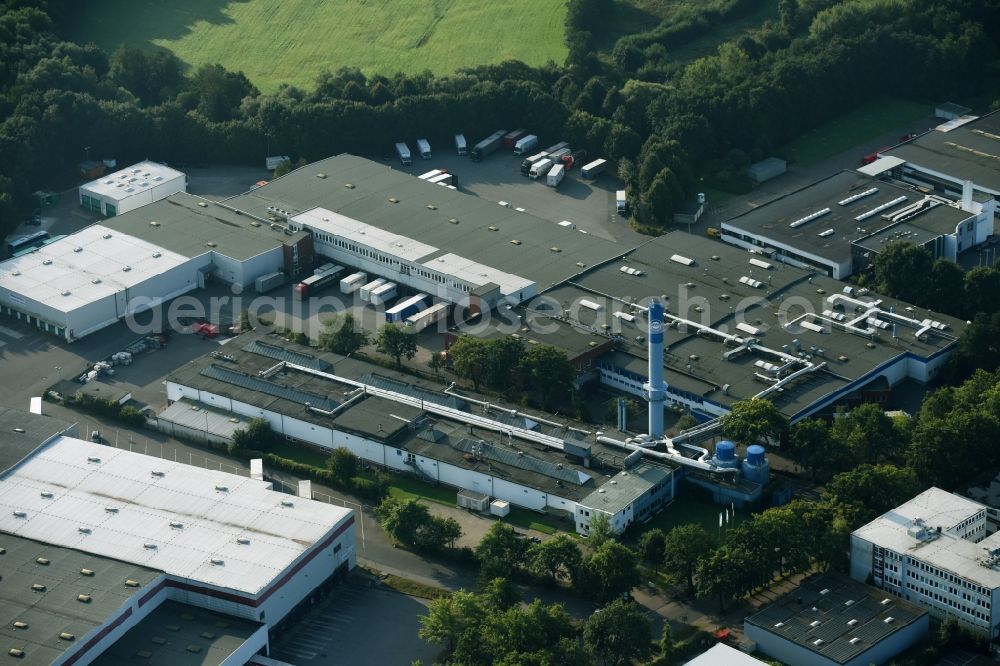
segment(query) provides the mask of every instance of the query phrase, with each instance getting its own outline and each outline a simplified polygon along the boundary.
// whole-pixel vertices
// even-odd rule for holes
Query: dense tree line
[[[121,48],[109,55],[92,45],[78,45],[59,37],[69,4],[42,0],[6,0],[0,10],[0,133],[0,215],[6,230],[16,214],[31,205],[31,191],[70,184],[88,145],[93,157],[115,157],[124,163],[145,157],[172,162],[259,163],[267,151],[312,160],[340,152],[383,153],[394,139],[422,134],[436,140],[459,130],[473,137],[504,127],[525,126],[544,136],[563,136],[613,160],[635,196],[637,217],[646,225],[663,227],[677,206],[701,187],[701,177],[739,184],[746,162],[874,94],[904,94],[933,82],[938,98],[993,84],[985,65],[994,57],[1000,6],[993,0],[782,0],[780,19],[721,47],[717,54],[683,66],[671,62],[667,44],[756,6],[754,0],[715,0],[688,17],[675,13],[666,24],[618,49],[608,63],[595,55],[592,38],[609,10],[609,0],[573,0],[566,19],[570,55],[565,67],[552,63],[535,69],[515,61],[463,70],[448,76],[366,76],[355,69],[331,67],[309,91],[286,85],[273,94],[262,94],[242,75],[214,65],[187,72],[170,52]]]

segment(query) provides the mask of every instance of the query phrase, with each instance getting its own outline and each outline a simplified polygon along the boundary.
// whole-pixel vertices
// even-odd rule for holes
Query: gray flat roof
[[[607,481],[604,471],[585,467],[559,451],[519,440],[514,441],[498,432],[477,427],[470,429],[461,422],[427,412],[417,407],[370,395],[353,403],[332,417],[308,409],[300,402],[214,378],[202,371],[218,362],[207,354],[189,363],[168,376],[168,380],[291,416],[317,425],[349,432],[411,452],[468,469],[481,471],[569,499],[579,500]],[[419,379],[356,359],[323,352],[286,341],[275,335],[248,333],[226,347],[234,360],[225,364],[232,370],[252,377],[274,365],[273,354],[267,356],[247,350],[259,350],[261,340],[270,348],[279,347],[300,355],[305,354],[331,366],[326,371],[341,377],[400,392],[482,415],[482,407],[442,392],[450,383],[443,377],[439,382]],[[292,370],[285,370],[268,378],[275,384],[321,396],[340,404],[355,390],[353,386]],[[536,421],[518,405],[507,405],[490,397],[491,408],[485,415],[499,422],[533,429],[557,437],[578,439],[570,427],[587,427],[559,417],[554,419],[565,426],[549,426]],[[622,459],[624,452],[595,443],[592,436],[587,438],[595,457]],[[479,441],[484,444],[476,456],[473,448]],[[570,480],[569,473],[584,481],[580,483]],[[471,399],[485,398],[469,393]],[[512,416],[509,410],[517,410],[518,416]]]
[[[26,458],[42,444],[56,435],[75,429],[74,425],[46,415],[35,414],[6,407],[0,406],[0,475],[4,472]]]
[[[18,663],[47,666],[61,657],[67,648],[78,645],[88,633],[117,618],[117,613],[133,595],[144,594],[147,586],[161,575],[159,571],[44,543],[0,532],[0,622],[0,646],[4,655],[11,648],[23,649],[24,656]],[[136,587],[125,586],[125,580],[134,580],[140,584]],[[61,633],[73,634],[74,638],[68,641],[60,638]],[[26,628],[14,628],[15,621],[26,623]],[[89,595],[89,601],[78,600],[80,594]],[[84,568],[92,571],[93,575],[83,575]],[[35,584],[45,586],[42,590],[32,589]],[[44,558],[48,564],[39,563],[38,558]]]
[[[824,574],[806,582],[771,605],[745,619],[745,623],[774,634],[840,664],[848,662],[896,632],[927,615],[926,611],[915,605],[898,597],[857,582],[842,574]],[[861,639],[853,643],[849,642],[854,638]]]
[[[643,461],[633,467],[619,472],[609,481],[580,501],[581,504],[591,509],[599,510],[614,514],[625,508],[652,487],[669,478],[670,471],[658,465]]]
[[[971,180],[978,186],[1000,193],[1000,112],[995,111],[949,131],[932,130],[911,141],[887,150],[885,154],[899,157],[909,163],[961,180]]]
[[[209,433],[216,436],[231,439],[236,430],[247,427],[251,417],[223,411],[199,402],[182,399],[169,406],[157,415],[158,419],[184,427],[203,431],[207,428]]]
[[[307,165],[252,191],[227,200],[226,204],[261,217],[267,217],[269,205],[296,214],[320,207],[453,253],[502,271],[530,279],[545,289],[629,249],[586,233],[570,233],[546,220],[502,206],[490,200],[435,185],[377,162],[346,154],[342,154]]]
[[[851,257],[851,242],[891,226],[892,222],[881,217],[923,199],[925,195],[912,189],[845,170],[770,201],[754,209],[723,222],[723,229],[732,229],[838,263],[849,262]],[[948,205],[939,205],[909,220],[910,225],[919,229],[927,239],[943,234],[954,233],[956,226],[974,215]],[[855,218],[902,197],[907,197],[884,211],[858,222]],[[790,225],[827,208],[828,213],[795,227]],[[874,189],[878,191],[842,205],[838,203]],[[821,236],[830,230],[834,232]]]
[[[186,257],[196,257],[212,250],[237,260],[245,260],[281,245],[289,238],[280,231],[272,231],[268,225],[236,213],[215,202],[185,193],[176,193],[164,199],[112,218],[101,221],[103,225]]]
[[[220,666],[261,628],[262,624],[215,613],[167,599],[145,618],[113,644],[92,663],[96,666],[132,666],[137,663],[170,666]]]
[[[614,316],[615,312],[632,312],[628,306],[656,295],[664,299],[668,312],[740,335],[734,324],[734,312],[743,312],[742,322],[763,330],[756,336],[764,346],[778,350],[796,340],[807,354],[814,347],[824,352],[815,359],[827,363],[827,368],[771,397],[786,415],[793,416],[829,394],[840,392],[878,367],[906,354],[926,359],[948,348],[966,325],[962,321],[874,294],[865,297],[881,299],[884,305],[919,321],[927,317],[947,324],[947,330],[919,340],[901,326],[898,340],[887,329],[872,347],[869,339],[837,329],[816,332],[794,325],[786,329],[778,325],[781,308],[798,303],[787,312],[789,321],[806,305],[819,314],[829,307],[824,299],[843,290],[844,283],[773,261],[770,268],[751,265],[749,261],[766,259],[736,247],[696,235],[674,231],[641,246],[620,261],[611,262],[545,294],[560,311],[571,310],[568,316],[593,330],[608,324],[607,335],[617,334],[616,351],[605,357],[605,361],[643,377],[647,374],[646,322],[640,312],[632,323]],[[666,381],[671,386],[724,405],[753,396],[765,387],[754,378],[754,354],[747,354],[726,362],[721,355],[728,348],[716,338],[701,337],[683,327],[666,327],[665,336]],[[601,306],[598,311],[573,305],[583,297]],[[739,282],[741,277],[751,277],[762,284],[758,289]],[[676,254],[693,262],[690,266],[669,259]],[[558,335],[548,336],[558,347]],[[622,266],[641,273],[622,272]]]

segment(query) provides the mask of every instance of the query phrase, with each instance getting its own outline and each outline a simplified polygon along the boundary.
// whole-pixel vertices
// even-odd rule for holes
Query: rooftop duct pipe
[[[664,405],[666,398],[666,386],[663,375],[664,331],[664,308],[662,302],[654,298],[650,303],[648,310],[648,382],[643,386],[648,404],[648,437],[652,440],[662,439],[664,432]]]
[[[631,442],[618,440],[604,436],[599,432],[596,440],[602,443],[629,451],[642,451],[643,455],[658,459],[671,461],[677,464],[703,471],[738,476],[740,471],[736,468],[727,468],[719,467],[708,461],[695,460],[682,455],[674,449],[669,438],[665,438],[661,440],[668,448],[667,452],[657,451]]]

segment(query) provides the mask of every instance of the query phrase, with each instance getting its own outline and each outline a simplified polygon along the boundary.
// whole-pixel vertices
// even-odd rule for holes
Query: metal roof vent
[[[284,499],[282,500],[281,501],[281,505],[285,507],[292,507],[294,506],[294,502],[292,500],[288,499]]]
[[[15,426],[14,431],[20,434],[24,434],[26,432],[24,428],[20,427],[16,427]]]
[[[13,627],[17,629],[26,629],[30,626],[25,622],[21,621],[16,621],[13,623]]]
[[[217,245],[215,242],[209,241],[210,242],[206,242],[206,246],[212,248],[217,247]]]
[[[248,545],[251,543],[250,542],[249,538],[243,537],[238,537],[236,540],[237,543],[241,545]]]
[[[127,579],[124,583],[125,586],[132,587],[139,587],[140,585],[141,584],[137,581],[132,579]]]
[[[26,518],[28,514],[24,511],[19,510],[15,510],[13,513],[14,517],[19,518]]]
[[[849,641],[850,644],[856,644],[862,640],[858,637],[852,637]]]
[[[88,456],[87,461],[90,463],[100,463],[101,461],[102,460],[98,457],[94,456]]]
[[[816,639],[813,643],[814,646],[818,647],[824,643],[824,640],[822,639]]]
[[[216,485],[215,488],[216,491],[224,492],[228,492],[228,487],[224,485]]]
[[[845,607],[846,606],[850,606],[854,604],[855,603],[853,599],[850,599],[844,602]]]
[[[773,625],[776,628],[780,628],[786,625],[785,624],[785,623],[780,621]]]
[[[107,233],[102,236],[103,239],[109,239],[113,236],[109,233]]]
[[[447,221],[452,224],[459,224],[459,220],[456,218],[451,218]]]
[[[16,277],[21,275],[21,272],[17,270],[16,270],[12,272],[12,275]]]
[[[814,628],[820,625],[822,623],[818,620],[815,620],[810,623],[810,627],[812,627]]]
[[[38,592],[43,592],[46,590],[46,586],[44,584],[34,583],[31,587],[32,590]]]
[[[551,252],[556,253],[560,253],[561,251],[562,250],[558,247],[551,247],[550,250]]]
[[[75,640],[75,635],[71,633],[67,632],[63,632],[59,634],[59,639],[66,641],[71,641]]]
[[[150,475],[157,477],[164,477],[165,473],[163,471],[159,470],[152,470]]]
[[[513,239],[509,242],[513,245],[521,245],[522,243],[523,242],[517,239]]]
[[[106,505],[105,510],[105,511],[109,513],[118,513],[119,509],[117,507],[107,506]]]
[[[202,650],[201,646],[193,644],[191,644],[186,647],[187,651],[194,654],[200,653]]]
[[[9,656],[19,658],[23,657],[25,653],[22,649],[16,648],[10,648],[8,652]]]
[[[44,557],[40,557],[36,558],[36,563],[40,565],[46,566],[50,564],[50,560]]]
[[[160,223],[159,222],[154,220],[149,222],[149,225],[155,227],[159,227],[160,225]]]
[[[355,189],[355,185],[351,183],[345,183],[345,188],[350,189]]]
[[[198,202],[198,206],[203,208],[207,208],[208,206],[209,205],[205,202]]]
[[[220,566],[224,565],[224,560],[220,558],[211,558],[209,562],[213,565]]]
[[[181,529],[184,527],[183,523],[182,523],[178,521],[170,521],[168,525],[172,528]]]
[[[47,258],[42,261],[43,266],[44,265],[50,265],[52,264],[52,260]]]
[[[895,618],[891,616],[887,617],[883,620],[883,623],[888,624],[892,624],[895,620]]]
[[[152,253],[152,257],[155,258],[159,258],[162,256],[161,252],[157,251],[156,251]]]
[[[426,207],[427,209],[432,210],[437,210],[437,206],[432,204],[428,204]]]
[[[881,600],[880,604],[884,606],[889,604],[891,603],[891,599],[889,598],[883,598],[885,599]]]
[[[61,292],[61,295],[65,297],[71,295],[71,293],[69,290],[65,290]]]
[[[96,285],[96,284],[100,284],[102,282],[100,278],[94,278],[91,282]]]
[[[81,527],[78,527],[78,532],[82,534],[90,534],[92,531],[90,527],[83,526],[79,526]]]
[[[128,272],[131,270],[130,266],[127,265],[122,267],[122,271],[124,272]]]
[[[91,595],[81,593],[77,596],[77,600],[83,603],[90,603],[92,598],[91,599]]]
[[[90,569],[86,568],[82,568],[80,571],[81,575],[89,577],[93,577],[94,575],[94,571]]]
[[[134,188],[132,187],[126,187],[124,191],[129,192],[129,193],[134,192]]]
[[[394,203],[398,203],[399,201],[399,199],[395,197],[390,197],[388,200],[389,202]]]
[[[587,265],[583,262],[576,262],[576,266],[582,268],[586,266]]]
[[[494,225],[490,225],[486,228],[491,231],[498,231],[498,227],[497,227]]]
[[[260,227],[261,225],[260,223],[255,221],[251,221],[250,224],[251,227]]]
[[[83,247],[76,246],[78,247],[74,247],[73,252],[76,253],[82,252]]]
[[[53,497],[53,493],[49,491],[41,491],[39,495],[43,498],[50,499]]]
[[[157,544],[149,542],[148,543],[144,543],[143,545],[145,549],[152,550],[157,548]]]
[[[317,173],[316,176],[317,178],[322,179],[326,179],[327,177],[328,176],[324,173]]]
[[[852,619],[847,622],[847,623],[849,626],[853,626],[859,623],[857,619]]]

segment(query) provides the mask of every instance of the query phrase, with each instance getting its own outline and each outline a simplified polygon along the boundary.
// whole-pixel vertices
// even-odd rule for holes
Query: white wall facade
[[[725,232],[721,238],[726,242],[750,250],[755,250],[762,247],[776,249],[775,259],[784,263],[801,268],[817,268],[836,279],[845,279],[853,272],[853,264],[849,250],[847,259],[842,262],[838,262],[796,249],[786,244],[774,241],[768,238],[745,231],[723,223],[722,228]]]
[[[81,205],[84,195],[101,202],[101,214],[108,215],[107,205],[115,207],[115,214],[121,214],[162,199],[179,192],[186,192],[187,184],[187,177],[183,174],[174,177],[144,188],[136,187],[136,183],[131,183],[135,191],[120,197],[116,196],[110,196],[93,187],[88,187],[91,183],[80,187],[78,194]],[[99,183],[109,178],[105,176],[92,182]]]
[[[253,284],[254,280],[262,275],[284,271],[284,260],[283,249],[280,245],[253,257],[243,260],[236,260],[217,251],[212,252],[213,262],[215,266],[214,277],[229,284],[238,285],[245,288]]]

